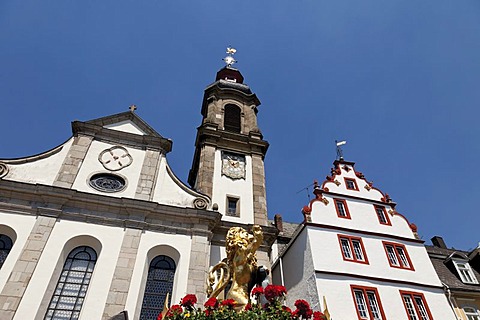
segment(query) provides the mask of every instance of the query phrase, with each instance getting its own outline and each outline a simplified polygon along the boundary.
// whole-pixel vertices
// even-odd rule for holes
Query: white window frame
[[[468,320],[480,320],[480,313],[478,309],[472,306],[463,306],[462,309],[467,319]]]
[[[478,284],[478,281],[474,273],[467,260],[459,259],[452,259],[452,261],[463,283],[470,284]]]

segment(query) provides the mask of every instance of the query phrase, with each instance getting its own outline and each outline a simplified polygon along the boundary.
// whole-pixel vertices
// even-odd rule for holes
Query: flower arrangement
[[[244,311],[238,312],[234,311],[235,302],[233,299],[219,300],[213,297],[210,298],[205,302],[203,310],[194,306],[197,301],[196,295],[188,294],[181,300],[180,304],[172,305],[164,315],[160,314],[156,320],[228,320],[232,319],[239,320],[248,320],[252,319],[265,320],[305,320],[309,319],[314,320],[327,320],[323,313],[311,309],[309,303],[304,300],[297,300],[294,305],[296,309],[292,310],[282,304],[287,293],[284,286],[269,285],[264,288],[260,287],[256,287],[252,290],[251,294],[256,302],[247,305]],[[262,296],[269,302],[263,305],[259,301]]]

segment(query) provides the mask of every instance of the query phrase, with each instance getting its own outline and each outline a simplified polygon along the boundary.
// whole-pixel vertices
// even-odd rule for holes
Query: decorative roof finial
[[[233,56],[236,52],[237,50],[231,46],[228,46],[226,52],[228,54],[223,60],[227,65],[229,67],[233,65],[233,64],[237,62],[234,58]]]
[[[137,108],[137,106],[133,104],[129,106],[130,111],[133,113]]]
[[[341,148],[341,146],[346,144],[346,140],[339,141],[335,140],[336,146],[336,148],[338,160],[344,160],[343,156],[343,152]]]

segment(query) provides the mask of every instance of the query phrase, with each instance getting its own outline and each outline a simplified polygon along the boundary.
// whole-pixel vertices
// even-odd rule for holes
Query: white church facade
[[[130,111],[84,122],[76,121],[72,123],[73,136],[61,145],[41,154],[17,159],[0,159],[0,320],[21,319],[155,319],[164,304],[166,294],[170,294],[170,301],[177,302],[187,293],[196,293],[200,303],[205,300],[205,282],[208,268],[223,258],[225,234],[230,227],[239,226],[249,229],[254,223],[262,226],[266,238],[258,254],[259,264],[269,265],[269,252],[277,230],[267,224],[264,166],[263,162],[268,146],[257,126],[258,98],[243,81],[243,76],[235,68],[225,67],[218,72],[214,83],[206,88],[201,111],[203,117],[196,140],[196,150],[189,178],[192,187],[185,185],[174,174],[168,164],[166,154],[172,150],[172,142],[159,134],[137,115],[133,107]]]

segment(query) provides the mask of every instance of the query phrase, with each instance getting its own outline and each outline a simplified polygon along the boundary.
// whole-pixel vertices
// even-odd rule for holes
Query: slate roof
[[[289,243],[298,227],[302,224],[298,223],[292,223],[283,221],[282,223],[283,227],[283,231],[279,232],[277,236],[277,243],[279,252],[283,251],[283,250],[287,245]],[[269,220],[269,223],[274,226],[275,226],[275,224],[274,220]]]
[[[466,284],[462,282],[452,262],[448,260],[449,256],[455,253],[469,257],[469,252],[460,250],[444,248],[426,245],[426,248],[432,263],[441,281],[449,286],[452,291],[460,291],[465,292],[480,293],[480,284]],[[470,262],[470,265],[475,276],[480,283],[480,274],[478,266]]]

